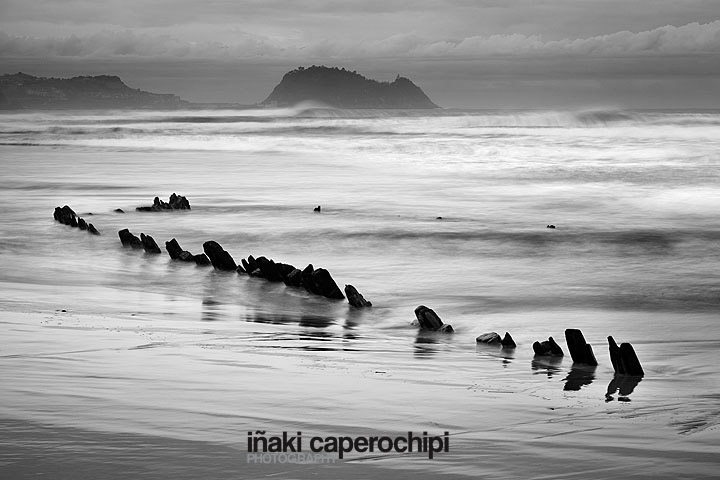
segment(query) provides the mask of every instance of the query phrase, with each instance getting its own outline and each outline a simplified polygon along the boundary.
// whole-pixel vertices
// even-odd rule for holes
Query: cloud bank
[[[606,35],[545,41],[541,35],[499,34],[452,39],[430,39],[412,34],[395,35],[379,40],[363,42],[348,42],[326,39],[300,43],[292,39],[276,38],[236,31],[232,41],[191,41],[168,34],[147,33],[130,30],[105,30],[89,34],[75,34],[67,36],[21,36],[0,32],[0,56],[33,58],[74,57],[94,59],[120,57],[217,60],[270,59],[300,61],[310,59],[361,59],[384,58],[429,59],[469,59],[493,57],[566,57],[579,56],[602,57],[623,57],[677,55],[704,55],[720,53],[720,20],[709,23],[691,23],[680,26],[668,25],[640,32],[622,31]]]
[[[539,36],[528,36],[520,34],[508,35],[477,36],[466,38],[457,42],[436,42],[419,46],[412,51],[412,55],[433,57],[444,56],[461,56],[465,57],[482,56],[532,56],[536,55],[549,56],[565,55],[600,56],[670,55],[720,53],[720,20],[706,24],[692,23],[678,27],[669,25],[651,30],[634,33],[629,31],[624,31],[606,35],[546,42]]]

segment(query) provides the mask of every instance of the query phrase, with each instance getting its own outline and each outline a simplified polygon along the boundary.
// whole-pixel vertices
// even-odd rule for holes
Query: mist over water
[[[567,112],[387,112],[301,108],[293,109],[190,112],[123,112],[59,114],[19,114],[6,117],[0,129],[6,152],[5,195],[18,213],[28,210],[17,197],[47,193],[49,203],[79,204],[105,215],[118,205],[130,211],[139,202],[176,191],[191,198],[195,214],[179,221],[173,216],[141,217],[149,233],[159,230],[200,246],[207,237],[237,244],[237,255],[273,253],[255,250],[263,246],[307,263],[320,254],[354,277],[367,275],[368,287],[385,291],[383,278],[400,274],[407,282],[430,262],[453,267],[417,277],[422,294],[463,296],[476,285],[491,304],[531,305],[535,300],[563,306],[696,311],[719,306],[714,273],[718,260],[720,194],[718,190],[718,115],[705,113]],[[316,203],[325,206],[324,215],[307,214]],[[543,299],[529,300],[525,288],[531,288]],[[110,215],[109,221],[121,224],[128,219]],[[412,295],[414,284],[407,284],[404,295]],[[100,195],[101,205],[90,203]]]
[[[4,347],[4,384],[11,384],[0,414],[64,425],[70,420],[84,428],[232,443],[245,433],[234,405],[242,401],[244,420],[262,418],[277,430],[303,428],[428,428],[423,419],[471,433],[458,443],[482,440],[483,421],[466,417],[486,399],[499,411],[497,428],[510,421],[518,439],[541,428],[534,412],[570,384],[577,397],[563,395],[560,406],[598,418],[607,414],[604,395],[612,376],[604,342],[607,335],[633,343],[648,374],[628,398],[667,413],[680,391],[689,412],[661,422],[666,431],[717,435],[715,412],[720,384],[713,357],[720,342],[720,168],[720,112],[659,112],[347,111],[305,105],[296,109],[168,112],[144,111],[17,113],[0,116],[0,262],[1,306],[8,312],[53,312],[29,339],[22,321],[7,322],[6,335],[16,343]],[[328,268],[339,285],[354,284],[375,306],[363,312],[277,284],[171,262],[166,254],[154,256],[122,248],[116,234],[123,228],[152,235],[160,245],[175,237],[183,248],[200,254],[204,240],[217,240],[237,261],[251,254],[288,263]],[[531,343],[552,336],[561,341],[565,328],[581,328],[602,364],[597,372],[578,378],[569,358],[559,365],[533,364]],[[409,325],[419,304],[430,306],[458,331],[454,336],[422,335]],[[511,356],[474,346],[474,336],[493,330],[510,331],[520,347]],[[67,204],[103,233],[96,238],[52,221],[52,209]],[[188,212],[141,213],[134,209],[175,192],[187,196],[193,208]],[[430,400],[411,420],[407,413],[408,397]],[[307,409],[326,408],[327,397],[346,407],[315,417]],[[526,396],[509,411],[499,390]],[[304,390],[314,367],[333,379],[324,383],[311,375],[314,392]],[[227,377],[262,392],[262,404],[238,384],[227,385]],[[77,351],[83,334],[94,342],[85,354],[59,354]],[[632,443],[632,435],[620,422],[613,433]],[[66,397],[72,389],[89,393],[73,403]],[[119,401],[115,394],[137,396],[129,405]],[[128,351],[122,363],[109,351]],[[107,368],[107,380],[89,380]],[[617,415],[641,416],[629,407]],[[45,368],[60,375],[36,377]],[[183,382],[167,373],[182,370]],[[368,380],[363,392],[353,382]],[[664,429],[654,440],[668,440]],[[441,414],[431,404],[446,404]],[[60,308],[77,315],[66,319]]]

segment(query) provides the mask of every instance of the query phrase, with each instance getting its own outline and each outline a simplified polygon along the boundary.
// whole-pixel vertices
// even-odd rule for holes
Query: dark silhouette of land
[[[0,108],[9,109],[83,109],[106,108],[175,108],[184,107],[189,104],[173,94],[162,94],[152,93],[128,87],[119,77],[106,75],[92,76],[81,76],[70,78],[55,78],[37,77],[20,72],[15,74],[7,74],[0,76]]]
[[[20,72],[15,74],[0,75],[0,109],[10,110],[81,109],[122,108],[133,109],[222,108],[250,108],[250,105],[222,104],[196,104],[182,100],[178,95],[153,93],[129,87],[117,76],[103,75],[66,78],[55,78],[39,77]],[[407,78],[399,76],[392,82],[381,82],[367,78],[353,71],[322,66],[313,66],[308,68],[300,67],[285,74],[282,80],[260,106],[293,106],[306,101],[318,102],[331,107],[366,109],[439,109],[419,87]]]
[[[341,108],[413,109],[431,109],[438,108],[417,85],[408,79],[398,75],[394,82],[381,82],[367,78],[353,71],[349,71],[343,68],[334,68],[322,66],[314,66],[307,68],[300,67],[285,74],[282,80],[261,104],[269,106],[291,106],[306,101],[313,101]]]

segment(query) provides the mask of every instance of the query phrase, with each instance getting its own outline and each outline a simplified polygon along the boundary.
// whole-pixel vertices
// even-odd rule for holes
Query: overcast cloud
[[[261,101],[278,80],[278,70],[315,63],[345,66],[372,77],[402,73],[420,84],[434,100],[447,106],[486,106],[483,96],[492,93],[494,100],[523,99],[525,106],[537,107],[552,99],[553,106],[611,102],[633,106],[651,106],[661,99],[666,103],[720,107],[717,98],[702,98],[717,89],[720,54],[720,1],[658,0],[625,2],[610,0],[425,1],[367,0],[361,2],[305,1],[160,0],[36,1],[4,0],[0,6],[0,56],[8,73],[21,67],[29,73],[57,76],[82,73],[96,74],[100,66],[113,68],[111,73],[135,79],[134,87],[153,89],[160,77],[165,91],[177,86],[178,93],[195,101]],[[204,70],[215,87],[193,91],[183,77],[201,81]],[[561,85],[567,95],[549,95]],[[234,75],[222,83],[222,71]],[[77,72],[84,63],[87,72]]]
[[[566,38],[559,40],[545,41],[541,35],[501,34],[468,37],[457,40],[428,38],[412,34],[397,34],[390,37],[365,42],[331,41],[326,39],[300,44],[281,39],[274,39],[237,31],[234,43],[215,41],[194,41],[178,38],[168,34],[138,33],[131,30],[112,31],[106,30],[89,34],[72,34],[68,36],[18,36],[0,32],[0,56],[69,56],[99,58],[126,56],[231,60],[264,57],[287,60],[310,58],[370,58],[383,57],[419,58],[425,59],[454,57],[475,58],[498,56],[577,56],[692,55],[717,54],[720,50],[720,20],[705,24],[693,23],[677,27],[669,25],[646,31],[636,32],[625,31],[584,38]]]

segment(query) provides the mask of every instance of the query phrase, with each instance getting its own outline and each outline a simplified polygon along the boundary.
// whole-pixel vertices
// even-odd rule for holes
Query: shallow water
[[[29,457],[52,458],[71,428],[100,435],[131,435],[146,439],[157,459],[136,459],[136,467],[162,477],[172,471],[171,457],[197,454],[198,445],[231,447],[213,476],[253,477],[280,471],[283,465],[248,466],[245,456],[247,430],[354,436],[413,431],[452,434],[451,451],[431,460],[415,455],[354,456],[347,462],[286,473],[286,477],[380,475],[375,468],[498,478],[614,477],[620,474],[699,478],[716,471],[720,378],[715,359],[720,342],[720,248],[720,114],[709,112],[380,112],[304,109],[189,112],[11,113],[0,117],[0,239],[2,327],[0,416],[19,454],[7,466]],[[308,263],[329,269],[339,285],[353,283],[375,306],[364,312],[278,284],[174,262],[165,254],[156,256],[122,248],[115,232],[123,228],[152,235],[160,245],[174,236],[184,248],[199,254],[203,241],[215,239],[238,260],[252,253],[303,267]],[[596,370],[573,366],[569,356],[556,363],[533,358],[531,344],[552,335],[562,344],[564,328],[581,328],[599,360]],[[633,343],[647,375],[640,381],[616,385],[607,353],[606,336]],[[457,330],[453,336],[419,332],[409,325],[419,304],[428,305]],[[193,210],[186,212],[140,213],[133,209],[174,192],[188,196]],[[66,203],[103,233],[98,238],[52,221],[52,210]],[[475,345],[474,337],[487,331],[511,332],[519,347],[513,352]],[[68,441],[78,451],[50,462],[54,471],[75,472],[86,445]],[[117,437],[101,437],[121,455],[103,457],[107,466],[135,452]],[[50,427],[58,443],[37,449],[31,440]],[[17,427],[16,421],[30,421],[35,427]]]

